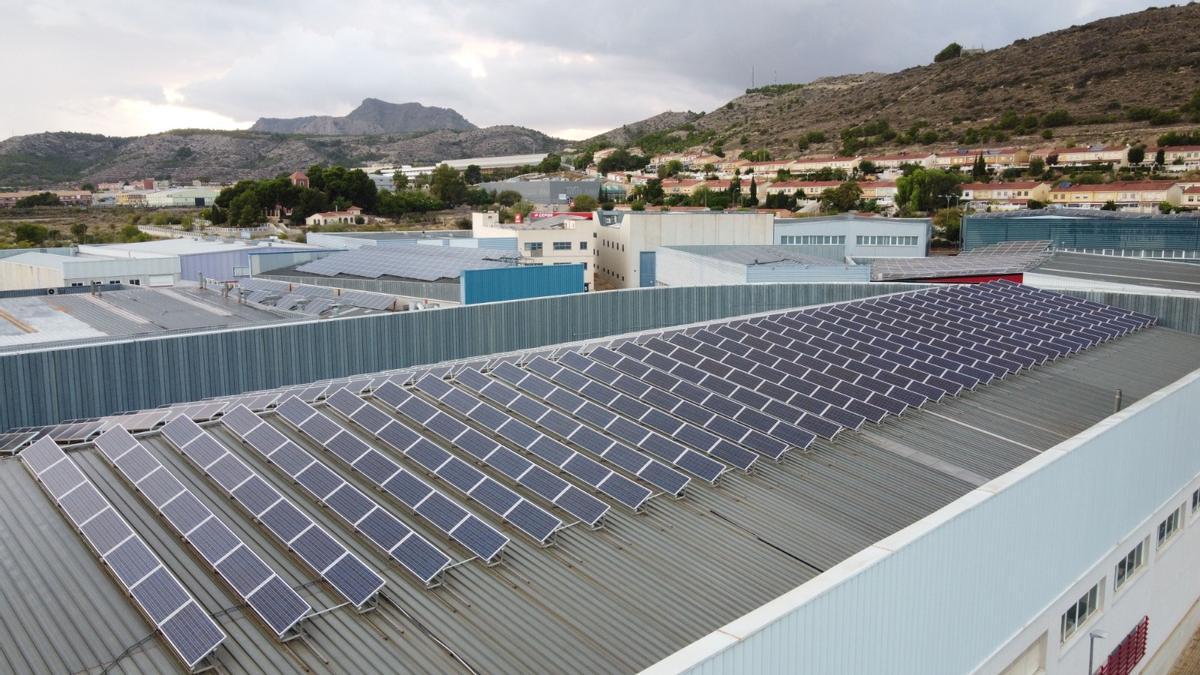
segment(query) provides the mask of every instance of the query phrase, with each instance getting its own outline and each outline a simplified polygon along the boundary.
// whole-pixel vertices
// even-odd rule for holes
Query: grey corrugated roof
[[[1038,266],[1034,271],[1044,274],[1113,283],[1118,283],[1186,291],[1200,292],[1200,264],[1113,256],[1059,252]]]
[[[952,256],[933,256],[922,258],[879,258],[872,260],[871,281],[913,280],[978,275],[1018,274],[1036,266],[1051,255],[1043,250],[1017,253],[1000,253]]]
[[[346,276],[364,278],[377,278],[384,277],[433,281],[459,278],[463,270],[490,269],[512,266],[515,261],[503,252],[485,249],[423,246],[387,247],[368,246],[331,255],[296,267],[296,271],[323,276]]]
[[[847,264],[840,261],[808,255],[801,252],[806,247],[782,245],[689,245],[665,247],[688,253],[744,265],[788,264],[799,265],[843,267]]]
[[[648,665],[802,583],[831,566],[1106,417],[1112,410],[1114,390],[1121,387],[1127,405],[1200,366],[1200,337],[1153,327],[955,398],[814,445],[809,453],[789,452],[780,463],[761,462],[753,474],[732,474],[716,488],[694,482],[683,500],[655,498],[642,515],[614,509],[604,530],[566,529],[552,548],[542,550],[514,532],[504,563],[490,569],[474,561],[451,570],[442,587],[427,591],[368,547],[252,453],[239,448],[238,454],[386,577],[392,604],[364,616],[340,608],[310,622],[307,641],[280,647],[236,610],[217,618],[230,637],[216,658],[227,672],[462,671],[450,650],[478,672],[630,672]],[[18,543],[0,563],[11,580],[0,596],[0,660],[9,670],[92,671],[149,632],[16,460],[0,460],[0,540]],[[88,446],[72,454],[211,613],[234,606],[231,598]],[[272,543],[156,434],[144,441],[237,532],[293,584],[312,580],[295,561]],[[158,672],[172,667],[168,652],[153,639],[119,662],[117,672]],[[391,503],[404,520],[461,560],[465,556]],[[330,607],[333,599],[321,585],[311,585],[304,594],[317,607]],[[314,448],[269,413],[264,418],[307,447]],[[226,446],[241,448],[219,425],[210,428]],[[355,474],[341,473],[358,486],[369,489]]]

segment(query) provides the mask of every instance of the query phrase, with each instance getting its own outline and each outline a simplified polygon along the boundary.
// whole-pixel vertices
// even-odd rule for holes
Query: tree
[[[863,175],[873,175],[879,173],[878,167],[871,160],[864,160],[859,163],[858,171]]]
[[[982,180],[988,176],[987,166],[982,154],[978,154],[975,160],[972,169],[972,177],[977,180]]]
[[[635,155],[621,147],[600,161],[598,165],[598,170],[602,173],[607,173],[615,171],[622,171],[639,170],[646,166],[649,162],[647,158],[639,155]]]
[[[918,168],[911,173],[898,179],[896,202],[901,209],[910,212],[929,212],[935,210],[940,203],[944,204],[945,199],[944,195],[960,195],[959,179],[951,173],[938,169]]]
[[[550,173],[560,171],[562,164],[561,158],[558,154],[550,153],[538,165],[537,170],[542,173]]]
[[[510,207],[521,201],[522,196],[519,192],[512,190],[502,190],[496,196],[495,201],[502,206]]]
[[[80,187],[81,191],[95,192],[96,188],[94,184],[89,182],[84,182]]]
[[[1165,164],[1165,153],[1164,149],[1160,147],[1157,151],[1155,155],[1155,160],[1154,162],[1156,166],[1160,167]]]
[[[640,200],[636,200],[631,203],[631,210],[636,211],[644,211],[646,206],[645,202]]]
[[[1100,210],[1107,211],[1117,211],[1117,204],[1111,200],[1107,200],[1100,208]]]
[[[394,189],[399,190],[407,189],[409,181],[407,175],[397,170],[393,175],[392,182]]]
[[[581,212],[585,211],[589,212],[598,209],[598,200],[590,195],[582,194],[575,197],[572,203],[572,210]]]
[[[467,166],[464,172],[463,177],[466,183],[470,185],[475,185],[482,182],[482,170],[478,165],[472,164]]]
[[[1045,204],[1038,200],[1031,199],[1027,201],[1026,208],[1032,210],[1045,209]]]
[[[41,206],[62,206],[60,198],[55,193],[49,192],[42,192],[36,194],[30,195],[17,200],[14,205],[17,208],[29,208]]]
[[[641,194],[642,200],[651,204],[661,204],[664,197],[661,179],[656,178],[648,180],[643,188]]]
[[[862,198],[862,190],[856,181],[846,181],[837,187],[824,190],[821,194],[820,200],[822,209],[831,212],[842,212],[854,209]]]
[[[684,168],[683,163],[679,160],[671,160],[659,166],[657,170],[657,174],[659,178],[676,177]]]
[[[948,244],[957,245],[959,242],[959,236],[961,229],[962,214],[958,208],[939,209],[934,215],[932,219],[932,224],[934,229],[938,234],[940,239]]]
[[[956,42],[952,42],[940,51],[934,58],[934,62],[938,63],[957,58],[962,54],[962,46]]]
[[[50,237],[50,231],[44,226],[31,223],[23,223],[16,226],[13,231],[18,242],[26,242],[35,247],[39,247]]]
[[[85,244],[88,230],[88,225],[83,223],[78,223],[71,225],[70,230],[75,241]]]
[[[1045,163],[1043,159],[1039,157],[1032,157],[1029,162],[1029,171],[1030,175],[1035,176],[1041,175],[1045,170]]]
[[[448,206],[452,207],[464,202],[467,189],[466,182],[458,171],[446,164],[442,164],[435,168],[430,177],[430,193]]]
[[[1145,155],[1145,147],[1141,145],[1132,146],[1128,151],[1127,156],[1128,163],[1136,165],[1140,164],[1144,161]]]
[[[749,196],[745,203],[748,206],[754,207],[758,205],[758,193],[756,179],[752,177],[749,188]]]

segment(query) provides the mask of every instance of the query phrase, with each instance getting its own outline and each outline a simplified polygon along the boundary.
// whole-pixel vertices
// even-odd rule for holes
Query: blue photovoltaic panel
[[[283,469],[285,473],[303,487],[316,499],[327,506],[350,527],[365,534],[390,557],[426,584],[431,586],[451,561],[450,557],[342,478],[338,474],[260,419],[258,426],[249,426],[251,411],[239,406],[232,411],[239,432],[232,426],[226,425],[266,459]],[[322,531],[310,530],[293,541],[292,545],[311,558],[315,569],[325,570],[333,562],[321,556],[330,555],[336,560],[344,549]],[[390,521],[395,529],[401,532],[400,541],[386,548],[357,525],[365,516],[374,511],[380,512],[377,517]],[[304,467],[293,471],[274,461],[276,456],[290,452],[298,460],[286,462],[289,466]],[[411,559],[398,555],[413,550],[421,551],[421,559]],[[291,397],[281,405],[295,404],[307,405],[298,398]],[[345,579],[355,579],[355,587],[359,587],[358,575],[347,575]],[[398,544],[408,542],[408,547],[397,551]],[[276,442],[277,438],[285,439],[281,444]]]
[[[468,393],[432,376],[426,376],[417,382],[416,387],[443,402],[449,399],[456,399],[461,403],[467,418],[473,420],[490,419],[493,424],[484,426],[518,447],[548,462],[567,474],[575,477],[633,510],[638,510],[653,493],[649,490],[581,455]],[[590,526],[596,526],[608,510],[608,505],[572,486],[560,480],[552,481],[557,490],[552,495],[540,492],[544,497]],[[547,482],[541,471],[529,471],[526,475],[529,479]],[[488,456],[494,443],[488,443],[485,453],[471,453],[476,456]]]
[[[129,596],[167,642],[173,651],[189,670],[194,668],[215,650],[225,640],[225,634],[143,541],[85,477],[65,495],[55,495],[40,477],[56,466],[66,465],[79,470],[48,435],[21,452],[21,457],[25,465],[61,507],[63,498],[81,489],[88,489],[103,502],[102,507],[81,522],[68,517],[79,528],[97,556],[110,568]],[[97,523],[96,527],[85,531],[81,525]]]
[[[522,459],[510,450],[489,439],[484,440],[482,436],[440,411],[421,400],[409,391],[389,382],[378,389],[374,394],[414,422],[424,426],[448,442],[453,442],[459,433],[474,434],[484,442],[491,444],[491,456],[519,458],[525,467],[520,476],[530,473],[545,473],[545,470]],[[507,514],[496,514],[541,544],[547,544],[554,533],[563,524],[560,520],[522,497],[517,506]],[[518,512],[531,514],[518,522],[511,517]],[[494,482],[490,477],[481,475],[480,486]],[[484,462],[492,465],[490,457]],[[563,490],[568,488],[564,482]]]
[[[261,602],[269,596],[256,596],[255,592],[261,585],[278,578],[277,574],[190,491],[182,488],[166,505],[157,503],[143,492],[173,529],[197,550],[213,570],[234,589],[262,621],[280,637],[286,634],[312,610],[309,604],[284,582],[271,597],[271,603]],[[122,469],[121,458],[139,450],[149,455],[145,448],[122,427],[113,427],[94,441],[104,457],[141,491],[140,484]],[[171,475],[168,469],[159,462],[153,473]]]
[[[369,478],[378,486],[425,518],[430,523],[488,563],[496,561],[508,543],[508,538],[473,514],[467,513],[461,522],[446,525],[425,515],[417,509],[429,499],[437,499],[438,492],[379,452],[372,449],[362,455],[352,466]],[[449,454],[429,441],[344,388],[326,399],[330,406],[400,454],[404,455],[432,473],[449,458]],[[479,502],[494,512],[490,503]],[[498,486],[503,492],[512,493],[506,487]],[[476,492],[487,488],[481,484]],[[351,434],[347,429],[342,435]]]
[[[314,522],[234,455],[226,449],[220,458],[231,457],[245,468],[249,475],[248,482],[258,478],[261,493],[250,496],[244,492],[229,492],[230,497],[264,524],[281,543],[294,553],[353,605],[360,608],[372,599],[384,587],[385,581],[357,557],[329,535],[322,527]],[[344,576],[334,578],[327,574],[329,566],[322,564],[323,560],[305,556],[316,550],[299,550],[292,544],[301,535],[310,530],[321,533],[338,548],[337,562],[362,569],[360,579],[369,579],[368,583],[347,584]],[[184,456],[196,463],[188,448],[198,444],[219,444],[214,438],[186,417],[177,417],[163,428],[163,433]],[[275,504],[264,513],[254,512],[264,502]],[[189,438],[183,445],[176,445],[172,438]]]

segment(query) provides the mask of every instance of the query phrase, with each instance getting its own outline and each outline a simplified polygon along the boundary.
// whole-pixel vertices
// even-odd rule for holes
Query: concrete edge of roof
[[[1043,452],[1015,468],[975,489],[910,525],[855,554],[801,585],[701,638],[643,670],[642,674],[655,675],[683,672],[699,666],[708,659],[760,632],[802,606],[847,583],[864,570],[876,565],[928,535],[939,527],[959,517],[1035,474],[1043,468],[1058,461],[1089,441],[1105,433],[1122,422],[1141,413],[1165,398],[1200,381],[1199,368]]]

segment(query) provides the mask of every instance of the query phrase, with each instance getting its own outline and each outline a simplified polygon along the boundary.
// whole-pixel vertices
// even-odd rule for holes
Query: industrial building
[[[182,187],[148,193],[145,199],[145,205],[150,207],[167,208],[176,207],[199,208],[212,206],[221,191],[220,187]]]
[[[1037,267],[1052,256],[1049,241],[1029,241],[1025,242],[1008,242],[982,247],[953,256],[934,256],[922,258],[882,258],[874,260],[871,265],[871,280],[876,281],[917,281],[943,283],[979,283],[1001,279],[1021,283],[1024,273]]]
[[[83,247],[78,250],[70,249],[63,253],[26,252],[0,258],[0,291],[90,286],[97,284],[123,284],[147,286],[171,286],[179,281],[182,263],[178,257],[167,255],[147,255],[132,260],[115,258],[110,255],[92,254],[84,250],[92,247]]]
[[[601,289],[651,287],[655,285],[655,251],[664,246],[723,245],[770,245],[773,241],[774,215],[770,213],[694,211],[601,211],[597,213],[600,226],[597,231],[598,253],[595,270],[597,287]]]
[[[367,246],[386,247],[415,245],[450,246],[457,247],[515,251],[518,246],[515,237],[494,237],[483,239],[476,239],[472,230],[429,230],[425,231],[337,232],[308,232],[306,243],[331,249],[351,250]]]
[[[598,254],[598,225],[592,214],[586,215],[567,213],[539,215],[531,214],[529,219],[520,223],[501,223],[497,212],[477,212],[472,214],[472,233],[480,246],[492,241],[513,242],[523,265],[555,265],[576,264],[583,265],[585,290],[594,289],[594,276]]]
[[[1055,249],[1122,256],[1168,259],[1200,259],[1200,212],[1189,212],[1167,215],[1153,215],[1084,209],[1039,209],[999,213],[976,213],[965,217],[962,227],[963,248],[967,250],[986,245],[1009,241],[1034,240],[1050,240]]]
[[[0,596],[0,656],[16,670],[164,672],[185,663],[233,672],[546,672],[1057,673],[1083,672],[1090,656],[1103,667],[1165,671],[1200,622],[1200,577],[1189,573],[1200,550],[1200,457],[1193,449],[1200,422],[1200,337],[1155,325],[1155,318],[1070,296],[998,282],[909,291],[806,309],[793,308],[511,353],[365,376],[346,377],[7,434],[0,446],[17,457],[0,462],[1,538],[10,542],[7,592]],[[566,302],[609,307],[605,321],[648,320],[768,295],[787,284],[708,289],[670,288],[530,301],[530,312]],[[449,318],[525,311],[526,302],[318,324],[326,335],[332,326],[410,320],[445,329],[422,336],[442,349],[467,338],[494,345],[487,329],[451,334]],[[123,544],[174,592],[166,605],[147,606]],[[217,544],[182,527],[169,499],[201,506],[201,519],[230,534]],[[267,581],[290,591],[284,613],[256,601],[254,593]],[[184,644],[164,608],[191,612],[196,630]],[[373,357],[347,345],[330,362]],[[353,583],[334,571],[337,562],[356,570]],[[242,331],[209,337],[232,345]],[[98,516],[113,522],[110,530],[86,524]],[[254,584],[232,573],[252,569]]]
[[[812,254],[824,255],[830,246],[841,247],[840,256],[866,259],[883,258],[913,258],[927,255],[931,230],[931,220],[926,218],[890,218],[852,214],[841,214],[834,216],[823,216],[803,218],[783,218],[775,220],[774,243],[807,247]]]
[[[520,265],[521,260],[514,251],[444,246],[398,246],[394,247],[365,247],[332,254],[322,259],[293,267],[274,270],[264,276],[278,281],[321,285],[380,293],[407,298],[423,306],[433,301],[467,304],[583,292],[583,268],[578,265],[566,265],[560,268]]]
[[[480,183],[476,187],[484,190],[498,192],[511,191],[519,193],[523,199],[537,205],[567,205],[577,196],[586,195],[600,199],[601,182],[597,180],[572,180],[553,178],[530,179],[522,178],[515,178],[507,180]]]
[[[191,287],[153,288],[123,285],[104,285],[99,287],[61,287],[0,293],[0,352],[24,349],[126,340],[173,333],[262,325],[295,319],[300,315],[245,304],[219,289]]]
[[[681,286],[787,282],[804,283],[831,282],[866,282],[870,280],[871,267],[799,253],[798,247],[774,245],[766,246],[745,245],[741,246],[667,246],[658,248],[655,255],[656,286]]]
[[[267,255],[277,253],[302,253],[314,251],[317,247],[270,240],[229,241],[176,238],[134,243],[79,246],[79,253],[127,261],[127,265],[150,258],[170,257],[178,261],[178,279],[186,282],[199,283],[201,279],[227,280],[251,275],[252,269],[250,258],[254,255]]]

